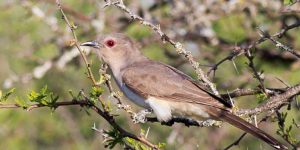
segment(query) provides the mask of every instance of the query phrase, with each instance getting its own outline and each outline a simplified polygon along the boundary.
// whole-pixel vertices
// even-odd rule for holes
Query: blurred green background
[[[54,0],[39,1],[35,0],[1,0],[0,5],[0,90],[4,92],[16,87],[16,92],[7,103],[14,103],[14,99],[27,99],[27,94],[34,90],[39,90],[46,84],[49,90],[60,96],[60,101],[72,100],[68,90],[78,93],[82,88],[85,92],[90,90],[91,84],[85,73],[84,64],[74,48],[68,44],[72,39],[72,35],[62,19]],[[155,0],[141,1],[125,1],[127,6],[135,12],[150,21],[161,24],[161,28],[172,38],[182,42],[201,64],[204,70],[210,70],[207,66],[216,63],[231,53],[235,45],[246,45],[258,39],[259,35],[256,28],[259,26],[271,33],[276,33],[286,24],[291,24],[299,19],[299,13],[284,13],[280,12],[285,6],[282,1],[277,0],[265,2],[258,0],[209,1],[201,0],[189,1]],[[91,129],[94,123],[100,129],[110,129],[109,125],[100,117],[93,112],[89,115],[78,106],[60,107],[53,112],[47,108],[36,109],[28,112],[20,108],[11,110],[5,109],[0,109],[0,149],[14,150],[53,149],[104,149],[103,139],[100,134]],[[158,35],[148,28],[132,21],[126,14],[114,7],[103,8],[104,2],[95,0],[61,0],[64,10],[71,21],[78,26],[76,32],[80,42],[94,39],[97,34],[116,32],[123,32],[135,39],[144,53],[152,59],[167,63],[181,70],[195,78],[195,73],[185,59],[178,55],[171,45],[163,44]],[[120,116],[116,118],[122,126],[130,131],[139,134],[141,129],[145,130],[150,129],[148,137],[154,143],[162,142],[167,144],[165,149],[222,149],[235,140],[242,132],[227,124],[220,128],[207,128],[189,127],[179,124],[170,127],[161,125],[157,123],[133,124],[124,111],[116,111]],[[300,83],[300,61],[291,54],[278,49],[271,42],[267,41],[258,46],[255,52],[255,65],[260,71],[264,71],[266,87],[286,87],[275,78],[279,78],[292,85]],[[247,65],[247,60],[242,56],[234,59],[238,71],[234,69],[232,62],[226,62],[219,67],[213,80],[216,84],[218,89],[224,93],[239,88],[255,88],[258,84]],[[296,28],[290,31],[279,40],[287,44],[300,53],[300,29]],[[251,136],[247,136],[240,145],[231,149],[271,149],[267,145]],[[257,105],[258,101],[256,96],[249,96],[236,99],[239,107],[251,108]],[[288,115],[287,124],[291,124],[293,119],[300,123],[299,110],[293,102],[292,109]],[[275,133],[278,127],[276,123],[263,123],[260,128],[280,139]],[[92,70],[97,75],[101,63],[92,52],[87,58],[92,62]],[[296,138],[300,139],[299,130],[294,128],[293,133]],[[108,101],[115,102],[106,92]],[[299,9],[298,3],[296,5],[294,9]],[[121,146],[114,149],[122,149]]]

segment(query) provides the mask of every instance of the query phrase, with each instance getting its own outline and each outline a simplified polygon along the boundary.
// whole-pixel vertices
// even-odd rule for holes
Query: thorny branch
[[[253,48],[257,47],[256,46],[269,39],[272,43],[274,43],[276,47],[280,47],[279,48],[289,52],[295,56],[299,59],[300,58],[300,54],[299,54],[294,50],[290,48],[290,47],[283,44],[274,38],[280,38],[290,30],[296,28],[300,26],[300,22],[298,19],[298,21],[290,25],[286,26],[278,32],[272,35],[271,36],[268,32],[264,31],[260,28],[257,29],[261,32],[260,33],[261,37],[253,43],[248,46],[245,48],[240,47],[236,46],[232,52],[226,57],[215,64],[214,64],[208,72],[207,74],[209,75],[212,71],[215,72],[221,64],[228,60],[231,61],[242,54],[246,54],[246,52]]]
[[[211,67],[211,68],[207,73],[207,75],[211,75],[210,74],[213,70],[213,74],[215,74],[215,71],[219,68],[217,67],[223,63],[228,60],[229,61],[233,61],[235,57],[236,57],[244,53],[242,50],[237,47],[235,47],[235,49],[226,57],[215,64]]]
[[[253,115],[258,114],[264,111],[271,111],[283,105],[289,104],[288,103],[289,99],[300,94],[300,84],[298,84],[294,86],[289,88],[284,92],[282,94],[276,95],[270,98],[266,103],[262,104],[255,108],[251,109],[241,109],[235,112],[236,114],[241,115]]]
[[[278,41],[279,40],[274,39],[274,35],[276,37],[280,37],[286,32],[289,30],[300,26],[300,21],[297,21],[297,22],[283,29],[279,32],[272,36],[267,32],[263,30],[260,28],[257,29],[260,31],[260,32],[263,38],[270,40],[274,45],[275,43],[275,46],[279,48],[288,52],[289,52],[295,56],[299,59],[300,59],[300,54],[299,54],[294,50],[289,47],[290,46],[285,45]]]
[[[280,32],[276,33],[273,35],[272,36],[272,37],[276,37],[280,38],[288,31],[292,29],[296,28],[300,26],[300,20],[298,20],[298,21],[290,25],[284,27]]]
[[[254,95],[262,93],[261,89],[238,89],[236,90],[235,90],[229,93],[221,94],[221,97],[225,99],[238,97],[245,96]],[[267,88],[266,89],[266,93],[269,95],[281,94],[282,93],[287,90],[286,89],[286,88],[277,89]]]
[[[248,60],[248,62],[249,60],[248,65],[251,69],[254,75],[254,79],[255,78],[259,81],[260,87],[266,95],[266,89],[264,85],[264,79],[262,77],[262,73],[259,72],[254,65],[254,57],[251,53],[250,49],[245,49],[245,53],[244,54]]]

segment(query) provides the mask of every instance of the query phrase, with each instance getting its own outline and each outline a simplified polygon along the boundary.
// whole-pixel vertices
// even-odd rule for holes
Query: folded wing
[[[140,95],[147,99],[149,96],[154,97],[161,98],[172,101],[181,102],[193,103],[215,107],[222,109],[227,109],[232,106],[209,92],[205,88],[198,84],[189,77],[183,73],[170,66],[160,63],[152,61],[142,62],[143,63],[134,64],[124,70],[122,70],[123,76],[122,80],[125,85]]]

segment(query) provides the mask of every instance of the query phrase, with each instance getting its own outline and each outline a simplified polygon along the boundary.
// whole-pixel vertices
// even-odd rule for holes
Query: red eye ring
[[[115,41],[113,40],[108,40],[107,39],[106,44],[108,47],[113,47],[115,45]]]

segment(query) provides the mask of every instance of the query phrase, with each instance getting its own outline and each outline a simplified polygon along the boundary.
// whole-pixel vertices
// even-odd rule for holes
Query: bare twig
[[[78,42],[78,41],[75,31],[77,27],[73,24],[71,24],[64,12],[60,3],[59,0],[56,0],[56,3],[62,15],[62,17],[70,29],[72,33],[74,39],[74,43],[77,48],[79,51],[81,55],[81,57],[82,57],[87,68],[88,74],[88,76],[91,80],[94,86],[97,86],[97,84],[92,72],[90,64],[87,59],[85,55],[83,50],[81,48],[79,43]]]
[[[219,65],[220,65],[226,61],[229,60],[229,61],[233,61],[234,58],[244,53],[244,51],[242,51],[239,47],[235,47],[235,49],[226,57],[215,64],[211,67],[211,68],[207,73],[208,76],[212,71],[214,72],[218,69]]]
[[[224,149],[224,150],[228,150],[234,146],[235,146],[239,145],[240,141],[247,135],[247,132],[244,132],[240,137],[231,144],[229,145],[225,148]]]
[[[262,93],[261,89],[239,89],[235,90],[229,93],[221,94],[221,97],[225,99],[228,99],[230,97],[232,98],[244,96],[255,95],[261,93]],[[287,89],[283,88],[285,89],[276,89],[266,88],[266,91],[268,95],[280,94],[281,93],[285,91]]]
[[[193,126],[202,127],[215,126],[220,127],[221,123],[220,121],[211,120],[201,121],[197,121],[189,118],[181,117],[173,117],[172,119],[167,122],[161,122],[161,125],[171,126],[175,124],[173,123],[182,123],[186,126],[188,127]],[[159,122],[157,118],[149,117],[147,117],[147,122]]]
[[[254,65],[253,58],[254,60],[254,56],[251,54],[250,49],[245,49],[245,53],[244,53],[247,59],[249,60],[248,65],[251,69],[253,71],[254,77],[255,78],[259,81],[260,87],[263,91],[266,95],[267,94],[266,89],[264,83],[264,79],[262,77],[262,73],[259,73]]]
[[[212,66],[210,70],[206,73],[209,75],[212,71],[215,72],[221,64],[228,60],[232,60],[237,56],[241,55],[242,54],[246,52],[244,51],[248,51],[256,46],[269,39],[272,43],[274,43],[276,47],[280,47],[279,48],[289,52],[295,56],[299,59],[300,58],[300,54],[299,54],[294,50],[290,48],[290,47],[283,44],[277,40],[274,39],[276,38],[280,38],[290,30],[296,28],[300,26],[300,21],[298,21],[290,25],[286,26],[278,32],[272,35],[271,35],[265,31],[264,31],[260,28],[258,28],[261,34],[260,33],[261,37],[258,40],[251,44],[243,51],[242,51],[240,47],[235,47],[234,51],[224,58]],[[261,81],[259,81],[261,85]]]
[[[264,35],[261,37],[263,37],[270,40],[271,42],[275,44],[275,46],[279,48],[288,52],[289,52],[295,56],[299,59],[300,58],[300,54],[299,54],[294,50],[288,46],[283,44],[277,40],[272,37],[274,36],[270,36],[268,32],[264,31],[260,28],[258,28],[262,35]],[[281,36],[286,32],[289,30],[300,26],[300,23],[298,22],[294,24],[283,29],[278,33],[274,35],[279,37]]]
[[[281,30],[281,31],[272,35],[272,37],[276,37],[280,38],[281,37],[288,31],[292,29],[296,28],[300,26],[300,21],[298,21],[290,25],[286,26],[282,29]]]

